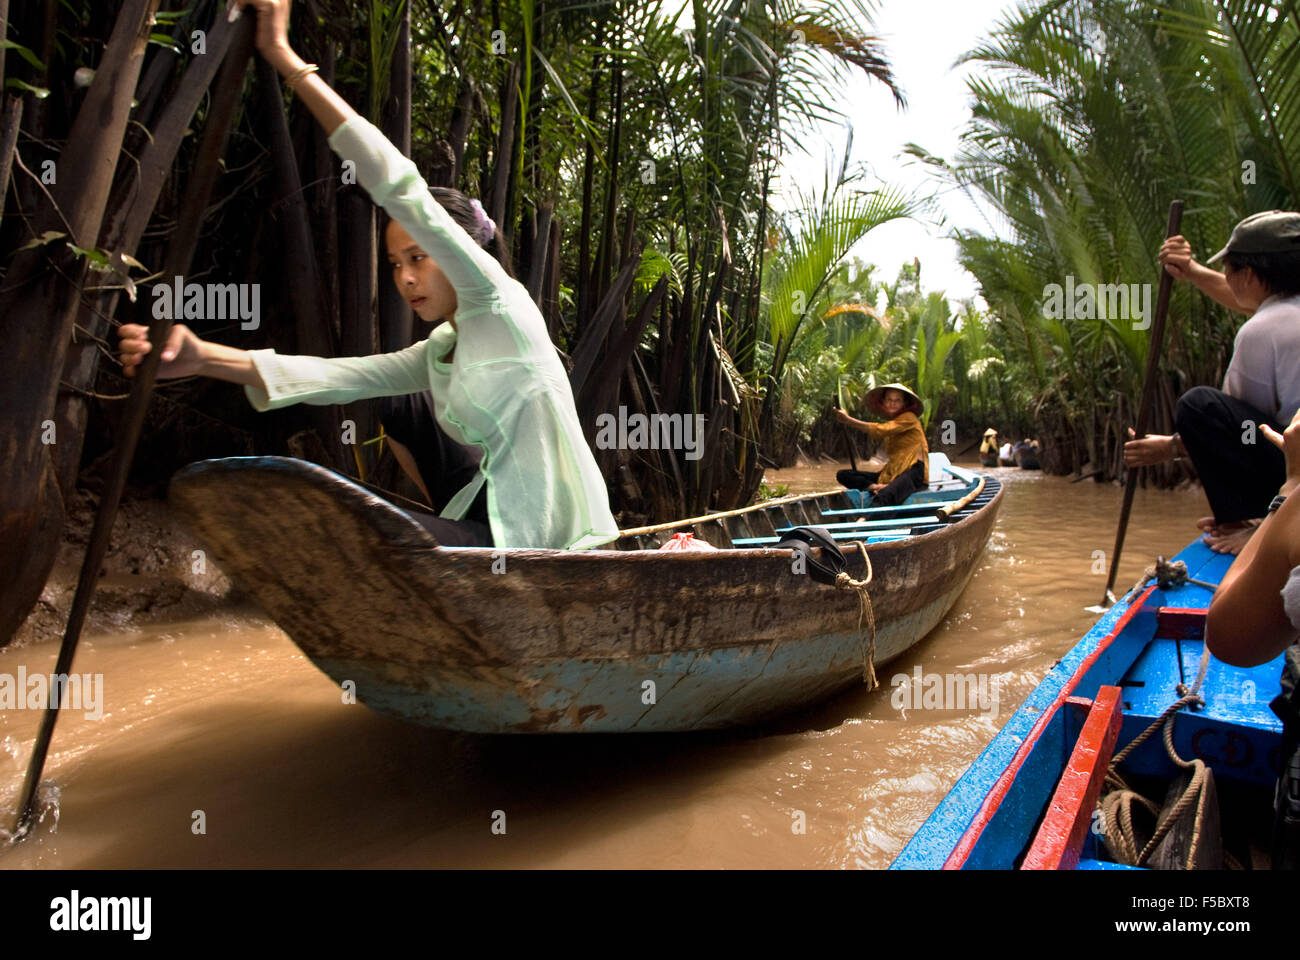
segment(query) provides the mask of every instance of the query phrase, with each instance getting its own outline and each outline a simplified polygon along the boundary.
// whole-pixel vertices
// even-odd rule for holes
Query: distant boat
[[[1205,614],[1213,592],[1192,582],[1167,590],[1154,583],[1129,594],[1102,617],[1040,683],[932,813],[892,864],[893,869],[1122,869],[1099,840],[1098,796],[1109,761],[1179,699],[1178,683],[1192,684],[1202,654]],[[1267,664],[1248,669],[1229,666],[1211,658],[1200,693],[1205,707],[1181,707],[1173,716],[1173,744],[1181,759],[1200,758],[1212,770],[1220,799],[1233,795],[1233,818],[1270,823],[1282,725],[1268,705],[1280,691],[1281,656]],[[1145,778],[1163,784],[1179,774],[1157,733],[1135,749],[1118,770],[1131,783]],[[1194,579],[1217,585],[1234,558],[1212,552],[1199,539],[1177,555]],[[1210,856],[1211,838],[1207,834],[1200,848]]]
[[[1023,469],[1032,470],[1042,469],[1039,458],[1040,447],[1037,442],[1030,443],[1022,441],[1016,443],[1012,449],[1012,454],[1015,464]]]
[[[351,683],[358,699],[378,711],[442,728],[483,733],[686,731],[750,724],[812,703],[863,680],[865,645],[859,596],[793,571],[792,552],[774,547],[793,526],[818,525],[844,546],[849,576],[861,580],[867,568],[855,542],[863,541],[875,574],[869,589],[876,626],[876,665],[884,664],[910,648],[940,622],[972,577],[1002,501],[999,481],[952,466],[943,455],[931,455],[931,484],[898,507],[869,507],[869,494],[842,489],[766,502],[748,508],[627,532],[611,548],[581,551],[442,547],[406,513],[329,469],[294,459],[271,457],[210,460],[190,465],[173,478],[170,495],[227,573],[244,585],[305,654],[338,684]],[[722,549],[662,553],[659,547],[682,531]]]

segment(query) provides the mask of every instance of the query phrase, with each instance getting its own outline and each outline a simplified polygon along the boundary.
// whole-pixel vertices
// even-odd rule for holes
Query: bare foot
[[[1211,516],[1199,518],[1196,524],[1198,528],[1207,533],[1213,533],[1217,524],[1215,517]]]
[[[1215,531],[1204,536],[1203,540],[1210,549],[1221,554],[1238,555],[1252,536],[1260,522],[1258,519],[1219,525]]]

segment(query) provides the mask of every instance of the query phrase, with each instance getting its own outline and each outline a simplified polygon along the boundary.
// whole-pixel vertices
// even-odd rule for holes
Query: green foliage
[[[978,322],[983,352],[961,357],[967,374],[992,392],[1006,416],[1030,416],[1051,438],[1048,452],[1060,469],[1073,469],[1085,460],[1113,464],[1141,392],[1150,331],[1131,317],[1048,317],[1043,305],[1050,284],[1156,284],[1160,272],[1156,260],[1172,198],[1187,201],[1182,230],[1201,259],[1222,245],[1235,221],[1257,210],[1298,206],[1293,146],[1300,137],[1300,84],[1297,72],[1300,21],[1292,2],[1180,0],[1165,4],[1110,0],[1038,0],[1023,4],[966,58],[994,69],[968,85],[976,104],[958,156],[950,164],[913,145],[910,152],[931,165],[940,180],[964,189],[1010,225],[1010,239],[958,232],[961,263],[977,277],[991,314]],[[1220,381],[1238,320],[1182,282],[1175,285],[1161,374],[1169,387],[1160,391],[1155,429],[1171,429],[1172,399],[1189,386]]]

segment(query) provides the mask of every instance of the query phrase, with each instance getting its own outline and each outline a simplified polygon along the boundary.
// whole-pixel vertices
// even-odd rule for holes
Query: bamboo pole
[[[122,421],[122,431],[112,457],[104,492],[90,538],[53,675],[69,675],[118,508],[143,424],[162,353],[173,323],[170,317],[153,317],[149,326],[149,341],[155,345],[138,367]],[[239,98],[235,96],[213,102],[198,168],[192,176],[178,223],[180,227],[169,248],[168,264],[162,275],[167,278],[187,271],[197,242],[198,228],[215,179],[215,167]],[[62,700],[62,689],[51,688],[47,709],[43,715],[20,796],[15,836],[22,837],[30,830],[36,794]],[[241,23],[231,48],[251,53],[255,20],[249,17]],[[137,319],[142,319],[150,313],[153,298],[141,296],[136,305]],[[211,155],[210,170],[201,156]]]
[[[1143,391],[1135,428],[1135,440],[1145,436],[1153,404],[1165,323],[1173,281],[1172,275],[1162,267],[1156,309],[1149,344]],[[1133,501],[1139,468],[1128,469],[1122,507],[1106,586],[1100,605],[1106,608],[1116,601],[1112,591],[1114,585]],[[1176,200],[1171,203],[1166,236],[1171,238],[1180,232],[1184,201]]]

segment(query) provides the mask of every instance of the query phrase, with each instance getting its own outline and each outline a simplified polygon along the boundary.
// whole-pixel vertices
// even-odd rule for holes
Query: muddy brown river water
[[[849,692],[798,716],[754,730],[676,736],[482,737],[425,730],[342,703],[338,688],[307,661],[281,631],[253,610],[232,607],[218,616],[86,636],[74,669],[105,676],[102,718],[67,711],[60,717],[45,774],[52,787],[37,834],[0,852],[0,868],[273,867],[650,867],[727,868],[885,867],[1038,681],[1099,615],[1084,609],[1098,601],[1105,581],[1095,551],[1111,551],[1121,490],[1000,467],[1006,491],[1000,517],[976,574],[943,623],[902,658],[880,668],[881,688]],[[1191,539],[1205,503],[1200,491],[1138,491],[1118,584],[1128,588],[1158,553],[1173,555]],[[899,711],[891,702],[893,676],[923,673],[986,676],[997,702],[967,709]],[[33,710],[0,711],[0,826],[8,826],[40,716]],[[0,674],[50,672],[58,645],[41,642],[0,652]],[[804,493],[833,486],[834,465],[770,472],[767,480]]]

